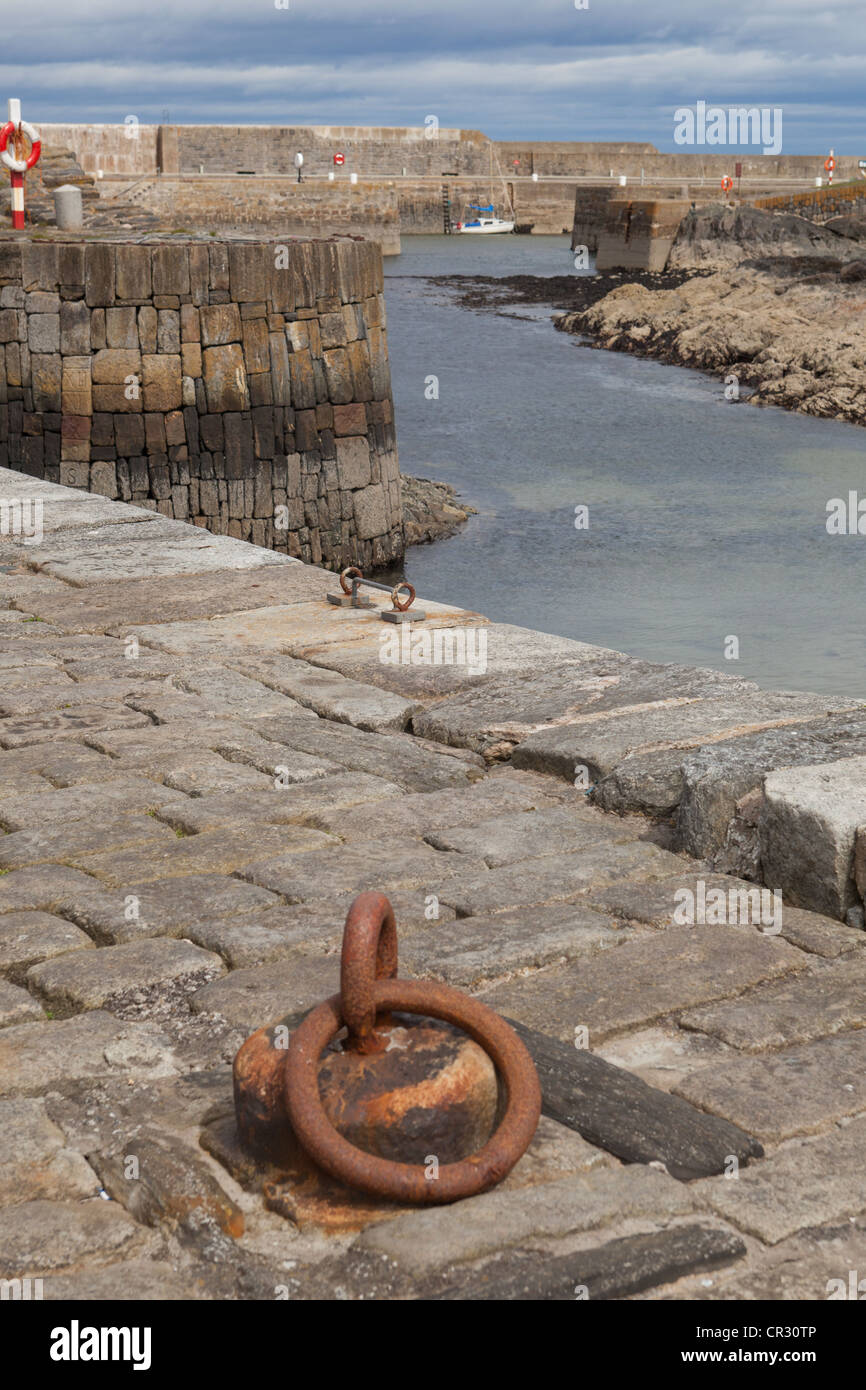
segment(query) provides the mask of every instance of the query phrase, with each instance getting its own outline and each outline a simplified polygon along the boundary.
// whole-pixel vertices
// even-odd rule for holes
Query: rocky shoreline
[[[671,252],[669,276],[693,271],[677,285],[650,286],[630,277],[586,308],[567,313],[555,323],[559,330],[588,336],[598,348],[634,353],[736,379],[738,386],[748,388],[748,404],[774,405],[816,416],[866,425],[866,329],[863,322],[866,280],[866,221],[843,217],[819,227],[798,217],[719,207],[707,209],[686,219]]]
[[[471,506],[459,500],[455,489],[449,484],[429,479],[401,475],[404,535],[406,547],[432,542],[453,535],[477,510]]]
[[[837,216],[822,226],[793,215],[714,205],[693,213],[683,223],[664,271],[609,271],[587,276],[436,277],[433,282],[452,291],[463,308],[486,309],[511,318],[523,306],[546,304],[559,311],[554,327],[585,338],[588,344],[610,351],[627,352],[736,379],[744,401],[757,406],[771,405],[861,425],[866,423],[866,219]]]

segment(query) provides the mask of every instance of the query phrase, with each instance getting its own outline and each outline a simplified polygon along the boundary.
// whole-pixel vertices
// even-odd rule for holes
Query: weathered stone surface
[[[618,1238],[592,1249],[554,1257],[533,1252],[508,1253],[486,1263],[483,1269],[447,1281],[447,1292],[437,1294],[433,1286],[425,1297],[453,1301],[574,1301],[577,1295],[592,1300],[621,1299],[676,1280],[697,1271],[708,1271],[728,1265],[746,1254],[746,1246],[734,1233],[706,1226],[686,1224],[662,1232]]]
[[[353,493],[353,502],[356,532],[360,540],[371,539],[380,536],[388,531],[390,524],[390,514],[386,491],[381,484],[375,484],[360,489]]]
[[[40,592],[38,598],[39,616],[72,632],[101,632],[119,623],[134,627],[141,623],[169,623],[178,619],[189,620],[279,603],[291,603],[296,598],[307,600],[323,596],[334,589],[334,575],[308,565],[280,563],[277,570],[268,561],[268,553],[260,552],[260,563],[245,570],[216,570],[187,577],[181,590],[173,578],[154,575],[136,580],[115,579],[90,583],[83,589],[60,588],[60,592]]]
[[[142,847],[172,838],[169,827],[150,816],[117,814],[115,818],[99,817],[78,819],[65,824],[60,821],[52,822],[43,830],[28,829],[4,835],[0,841],[0,867],[9,869],[44,863],[61,862],[65,859],[83,860],[88,854],[104,854],[108,851]]]
[[[143,408],[148,411],[168,412],[180,409],[182,405],[181,359],[179,353],[161,352],[155,355],[144,354],[141,360]]]
[[[842,918],[856,900],[853,872],[854,843],[858,827],[866,823],[866,756],[769,773],[766,777],[758,828],[764,880],[781,891],[794,905]]]
[[[220,828],[192,836],[159,841],[148,847],[82,856],[80,861],[87,871],[110,886],[118,888],[133,882],[154,882],[161,879],[216,873],[231,874],[243,872],[248,878],[247,869],[256,864],[263,854],[284,855],[292,849],[300,856],[303,851],[313,851],[333,844],[332,838],[314,830],[298,826],[271,826],[253,822],[232,830]]]
[[[539,780],[531,774],[504,774],[485,778],[468,785],[437,791],[404,794],[376,807],[376,828],[384,836],[414,835],[422,839],[432,832],[452,830],[462,826],[472,826],[498,815],[553,808],[559,801],[547,796]],[[368,829],[362,818],[346,817],[337,804],[330,810],[322,797],[310,821],[316,827],[338,835],[345,840],[368,838]],[[364,774],[347,774],[363,785]],[[316,794],[320,788],[310,788],[310,795]]]
[[[190,939],[206,950],[218,953],[233,971],[294,957],[298,949],[324,951],[327,947],[334,952],[339,946],[342,934],[342,919],[338,911],[330,911],[323,907],[321,911],[302,915],[291,909],[271,909],[237,917],[215,920],[206,918],[185,928]]]
[[[201,330],[201,342],[204,347],[240,342],[242,337],[240,313],[237,304],[229,303],[228,304],[204,306],[199,311]]]
[[[681,1026],[709,1033],[736,1048],[751,1052],[761,1052],[836,1034],[849,1029],[866,1027],[866,959],[860,958],[817,965],[807,974],[784,983],[765,986],[751,992],[747,997],[689,1011],[680,1018]]]
[[[255,774],[265,783],[262,789],[241,788],[226,794],[195,796],[187,802],[177,802],[161,809],[160,818],[173,829],[191,834],[244,821],[260,821],[272,824],[290,824],[316,821],[315,828],[321,828],[315,815],[320,809],[331,814],[328,833],[340,835],[340,827],[357,821],[359,830],[369,834],[369,825],[364,825],[365,813],[359,810],[357,817],[347,814],[347,808],[359,807],[385,799],[400,798],[400,789],[393,784],[362,774],[332,774],[316,781],[276,786],[273,778],[267,781],[259,774]]]
[[[202,352],[203,372],[209,412],[242,411],[248,409],[250,404],[247,390],[242,349],[238,343],[206,348]]]
[[[76,1018],[18,1025],[0,1032],[0,1096],[12,1097],[44,1094],[48,1090],[63,1091],[83,1080],[108,1076],[113,1072],[131,1079],[142,1078],[151,1081],[174,1074],[176,1068],[168,1040],[149,1024],[123,1022],[104,1011],[96,1011]]]
[[[202,749],[198,754],[191,755],[185,763],[167,762],[167,769],[162,779],[165,786],[180,791],[197,800],[222,798],[224,793],[240,793],[252,791],[269,791],[273,784],[273,780],[257,770],[240,764],[230,762],[216,754]],[[175,828],[184,828],[177,824]],[[226,801],[234,800],[233,796]]]
[[[854,1215],[866,1210],[866,1188],[863,1183],[862,1159],[866,1132],[866,1120],[860,1118],[816,1140],[796,1140],[785,1145],[760,1164],[736,1175],[736,1180],[710,1179],[697,1184],[694,1190],[717,1212],[743,1231],[772,1245],[807,1227],[850,1222]]]
[[[47,867],[18,869],[0,876],[0,914],[21,911],[53,911],[58,908],[66,895],[93,886],[93,880],[86,874],[68,867],[51,865]]]
[[[44,1018],[44,1011],[35,999],[24,989],[0,978],[0,1029],[30,1021]]]
[[[248,1032],[286,1015],[302,1014],[339,989],[339,958],[334,956],[295,954],[259,967],[233,970],[224,978],[202,988],[191,999],[193,1013],[217,1014],[232,1025]]]
[[[694,1211],[694,1202],[688,1189],[668,1176],[650,1168],[605,1169],[519,1190],[497,1189],[468,1201],[407,1214],[363,1232],[355,1247],[387,1256],[416,1277],[431,1274],[438,1269],[550,1239],[560,1239],[608,1225],[615,1219],[633,1218],[663,1220]]]
[[[137,349],[103,349],[95,353],[92,358],[92,381],[96,384],[125,384],[127,377],[141,375],[143,358]]]
[[[321,717],[373,732],[401,731],[406,728],[418,705],[401,697],[296,659],[266,653],[256,657],[238,655],[234,662],[239,669],[313,710]]]
[[[0,972],[13,982],[21,984],[28,968],[41,962],[72,951],[92,948],[93,943],[84,932],[67,920],[46,912],[5,912],[0,917]]]
[[[81,874],[82,883],[60,893],[61,909],[67,917],[88,931],[97,941],[108,944],[135,941],[152,936],[186,936],[190,927],[202,920],[217,921],[239,915],[246,917],[279,904],[279,897],[263,889],[230,877],[215,874],[189,876],[145,883],[131,882],[116,890],[106,888]]]
[[[341,487],[345,489],[366,488],[372,481],[370,448],[366,437],[338,438],[336,445],[338,473]]]
[[[53,1275],[45,1284],[44,1295],[46,1301],[74,1302],[159,1301],[194,1301],[209,1297],[200,1278],[191,1279],[188,1271],[179,1272],[171,1263],[155,1260],[121,1260],[104,1269],[87,1268],[68,1275]]]
[[[49,314],[37,314],[28,314],[27,322],[28,326],[28,341],[31,352],[56,353],[60,351],[60,322],[59,313]]]
[[[500,913],[494,917],[462,918],[447,923],[433,922],[401,950],[401,962],[411,974],[439,979],[462,988],[475,988],[484,981],[587,956],[629,940],[634,932],[626,928],[617,928],[610,918],[583,904],[548,906],[539,919],[529,918],[524,909]]]
[[[481,767],[433,750],[409,736],[361,731],[322,721],[266,719],[260,722],[259,730],[263,736],[312,755],[327,756],[347,768],[374,775],[395,783],[407,791],[433,791],[449,786],[465,785],[480,776]]]
[[[722,1115],[765,1141],[776,1142],[792,1136],[815,1133],[866,1108],[866,1030],[860,1030],[767,1055],[723,1059],[683,1080],[676,1088],[676,1093],[713,1114]]]
[[[632,713],[625,709],[614,718],[575,720],[533,733],[521,743],[513,758],[515,766],[528,767],[573,779],[575,767],[587,767],[591,780],[598,781],[628,757],[663,745],[684,750],[727,734],[748,733],[788,722],[800,722],[809,717],[822,718],[828,713],[828,699],[794,692],[742,694],[735,691],[729,696],[677,702]]]
[[[68,1148],[62,1130],[48,1117],[44,1100],[33,1098],[0,1100],[0,1202],[5,1208],[40,1199],[52,1200],[95,1196],[98,1186],[96,1175],[81,1155]]]
[[[595,1054],[616,1067],[624,1069],[653,1087],[670,1093],[683,1078],[713,1062],[716,1058],[729,1056],[731,1049],[710,1035],[684,1030],[674,1022],[667,1022],[619,1035],[598,1046]]]
[[[483,635],[483,662],[457,661],[434,664],[409,663],[397,665],[381,661],[381,649],[347,643],[338,648],[328,648],[311,642],[304,654],[310,659],[353,678],[383,687],[406,696],[445,695],[469,687],[490,686],[495,704],[504,706],[506,683],[496,680],[506,675],[513,699],[523,682],[515,687],[515,678],[570,667],[586,658],[586,653],[603,651],[571,640],[511,625],[482,622],[474,636],[476,654],[482,656],[481,640]],[[422,729],[420,715],[416,731],[437,738],[434,710],[429,710]],[[464,656],[473,654],[468,635],[464,645]],[[508,719],[505,708],[495,711],[504,723]],[[483,703],[478,703],[478,713],[483,715]]]
[[[34,410],[59,412],[62,407],[62,360],[55,354],[33,353],[31,357],[31,370]]]
[[[110,728],[137,728],[147,723],[146,717],[121,705],[79,705],[72,709],[7,719],[0,726],[0,747],[11,749],[58,739],[77,739],[91,731]]]
[[[156,809],[170,798],[162,787],[134,775],[120,776],[113,780],[52,790],[26,798],[10,800],[0,810],[0,822],[7,831],[39,828],[54,821],[73,821],[102,813],[122,814],[126,812],[139,813]]]
[[[64,1016],[77,1011],[117,1007],[131,1003],[141,1004],[148,995],[162,997],[171,990],[183,994],[190,993],[225,971],[220,957],[182,940],[152,939],[108,947],[92,952],[76,952],[32,967],[27,974],[28,986],[50,1005],[55,1014]]]
[[[607,843],[576,853],[546,856],[537,860],[529,860],[475,877],[469,875],[469,856],[459,878],[453,885],[442,884],[440,896],[462,916],[475,916],[498,912],[508,908],[574,900],[591,889],[603,887],[620,879],[662,877],[669,877],[678,867],[677,858],[651,844],[633,843],[620,844]]]
[[[710,671],[638,661],[611,650],[574,642],[567,648],[549,649],[547,637],[538,653],[536,669],[527,671],[519,654],[520,638],[510,627],[503,635],[506,667],[502,678],[488,680],[430,708],[415,720],[416,733],[443,741],[482,750],[501,743],[516,745],[567,718],[572,725],[583,713],[597,715],[658,703],[662,717],[666,707],[670,715],[686,701],[703,701],[727,692],[737,698],[755,690],[751,683]],[[569,755],[567,732],[561,749],[548,748],[558,776]],[[541,763],[543,743],[528,761]],[[641,730],[635,746],[645,745]],[[526,673],[515,682],[520,666]]]
[[[243,1212],[221,1187],[199,1153],[176,1140],[157,1134],[144,1134],[133,1138],[124,1144],[122,1153],[114,1155],[91,1154],[91,1160],[110,1196],[124,1207],[139,1222],[152,1226],[195,1231],[201,1222],[212,1222],[224,1233],[236,1239],[243,1235],[245,1225]],[[132,1159],[136,1162],[135,1177],[129,1178]]]
[[[87,306],[83,301],[64,301],[60,307],[60,351],[64,354],[80,355],[90,353],[91,345],[90,316]]]
[[[140,578],[150,573],[156,575],[173,575],[212,570],[256,568],[263,564],[286,566],[287,559],[273,552],[266,552],[230,536],[213,536],[202,532],[201,528],[174,521],[163,520],[136,526],[134,540],[123,535],[106,536],[96,551],[84,552],[80,546],[53,547],[53,554],[44,561],[46,571],[73,584],[88,583],[95,578]],[[123,623],[124,635],[129,625]]]
[[[717,853],[724,847],[730,824],[736,813],[737,802],[762,786],[764,775],[777,769],[823,763],[866,753],[866,721],[851,715],[838,715],[800,725],[792,725],[714,744],[690,754],[683,763],[683,794],[677,817],[677,835],[680,846],[689,853],[701,857]]]
[[[437,884],[452,874],[477,874],[482,865],[469,857],[439,854],[418,840],[388,845],[374,837],[317,853],[283,855],[248,863],[238,871],[240,877],[280,894],[289,902],[303,902],[335,894],[347,894],[376,889],[386,892],[392,887],[419,887]]]
[[[612,818],[608,824],[601,818],[577,813],[570,808],[556,807],[549,810],[502,816],[465,828],[437,831],[427,835],[428,842],[441,850],[462,852],[482,858],[490,868],[506,867],[520,860],[572,853],[578,850],[633,840],[637,832],[645,829],[642,825],[625,822],[619,818]]]
[[[5,1277],[36,1277],[67,1269],[86,1259],[92,1264],[104,1264],[141,1249],[145,1244],[141,1231],[116,1205],[97,1200],[81,1204],[37,1200],[13,1207],[4,1216],[4,1241],[0,1257],[0,1273]]]
[[[721,875],[692,870],[653,881],[636,880],[592,890],[589,895],[594,904],[614,914],[619,920],[643,922],[655,927],[668,927],[682,921],[683,891],[688,890],[695,904],[703,888],[705,898],[714,891],[722,890],[729,904],[734,894],[738,909],[741,896],[750,909],[746,920],[756,922],[751,906],[762,890],[754,883]],[[807,952],[831,958],[866,945],[866,935],[833,919],[790,907],[783,901],[781,913],[776,915],[775,902],[769,905],[776,918],[772,925],[776,935]],[[770,924],[761,922],[762,929]]]
[[[615,952],[606,952],[593,959],[543,972],[531,979],[498,987],[484,998],[493,1007],[565,1040],[572,1040],[578,1027],[588,1029],[590,1047],[616,1034],[648,1024],[711,999],[733,997],[757,983],[805,968],[806,958],[784,942],[738,926],[673,927],[661,935],[628,942]]]
[[[152,293],[151,270],[151,252],[148,246],[130,245],[118,245],[116,252],[116,291],[119,298],[133,300],[138,299],[142,300],[150,298]]]

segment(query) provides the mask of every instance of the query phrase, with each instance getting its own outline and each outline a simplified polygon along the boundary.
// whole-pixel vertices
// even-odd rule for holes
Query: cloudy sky
[[[785,154],[810,153],[834,147],[837,154],[866,156],[866,11],[863,0],[747,0],[589,0],[585,10],[571,0],[202,0],[2,0],[1,96],[21,95],[25,115],[37,122],[121,122],[132,113],[143,122],[416,125],[435,114],[441,124],[480,129],[494,138],[650,140],[663,150],[673,150],[674,110],[698,102],[783,108]]]

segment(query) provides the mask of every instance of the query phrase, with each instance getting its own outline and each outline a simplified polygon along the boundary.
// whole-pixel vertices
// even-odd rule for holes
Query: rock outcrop
[[[715,207],[691,215],[684,222],[670,257],[676,269],[690,264],[700,271],[674,289],[651,289],[639,283],[624,283],[586,310],[564,315],[556,324],[562,330],[591,336],[601,348],[633,352],[735,378],[752,404],[780,406],[819,416],[866,424],[866,329],[863,322],[863,279],[866,275],[866,226],[862,240],[853,236],[855,219],[847,219],[844,234],[787,214]],[[713,274],[706,273],[713,264],[723,267]]]

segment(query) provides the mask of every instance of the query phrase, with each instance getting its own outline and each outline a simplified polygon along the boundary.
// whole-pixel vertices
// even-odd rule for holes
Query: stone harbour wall
[[[243,240],[63,240],[63,233],[32,240],[0,236],[0,463],[35,477],[97,492],[315,563],[372,567],[398,559],[403,550],[402,512],[385,322],[381,254],[378,245],[358,240],[262,242]]]
[[[633,268],[660,271],[664,269],[672,245],[682,220],[690,208],[686,200],[637,199],[622,198],[610,200],[604,228],[598,239],[596,269]]]
[[[383,255],[400,254],[400,219],[395,188],[369,182],[350,183],[347,177],[337,183],[304,181],[300,184],[285,177],[193,176],[165,176],[143,191],[141,202],[170,228],[267,233],[274,237],[297,237],[360,236],[380,243]],[[440,200],[438,229],[442,221]]]

